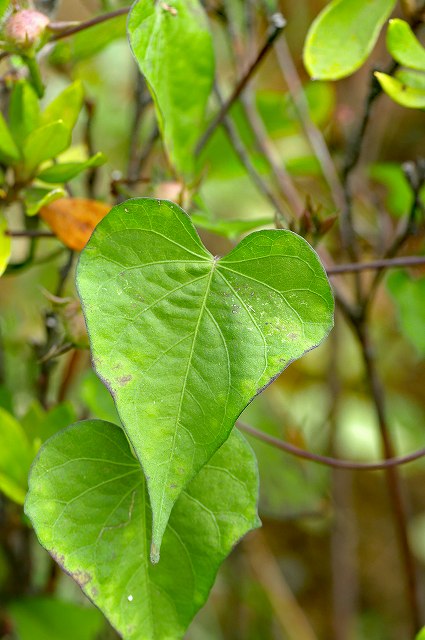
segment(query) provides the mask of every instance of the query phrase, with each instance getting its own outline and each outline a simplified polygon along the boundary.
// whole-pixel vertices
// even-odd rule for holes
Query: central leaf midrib
[[[170,469],[170,464],[174,455],[177,432],[179,427],[181,412],[183,404],[183,400],[186,394],[186,387],[193,356],[195,350],[195,346],[200,325],[206,306],[206,302],[208,298],[211,286],[212,279],[217,261],[214,257],[210,274],[207,283],[201,307],[195,328],[190,352],[189,355],[181,392],[179,405],[175,422],[175,428],[173,437],[172,446],[168,462],[168,467],[165,481],[163,485],[160,504],[158,514],[158,522],[161,522],[165,491],[168,481]],[[152,538],[156,538],[155,534]],[[155,540],[153,540],[153,544],[155,544]]]

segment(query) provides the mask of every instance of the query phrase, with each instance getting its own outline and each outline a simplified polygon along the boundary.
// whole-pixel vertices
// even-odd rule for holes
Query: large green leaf
[[[50,439],[42,449],[32,468],[25,510],[33,523],[40,542],[78,583],[90,598],[107,616],[125,640],[176,640],[182,637],[193,616],[205,602],[219,567],[234,545],[246,532],[259,525],[256,507],[258,492],[258,475],[254,456],[243,437],[236,431],[181,495],[174,509],[164,536],[164,553],[160,564],[154,567],[149,560],[151,512],[142,469],[131,452],[123,431],[117,426],[101,421],[88,421],[74,425]]]
[[[411,75],[407,76],[405,74],[402,80],[381,72],[375,72],[375,76],[383,89],[387,95],[400,105],[408,108],[425,109],[425,88],[421,87],[418,88],[416,82],[412,87],[405,83],[411,79]]]
[[[202,244],[188,216],[176,204],[140,197],[115,207],[97,227],[80,259],[77,272],[77,283],[89,331],[94,367],[113,394],[120,417],[145,471],[153,510],[153,560],[157,556],[164,531],[173,505],[183,489],[227,438],[237,418],[247,404],[291,362],[319,344],[329,332],[333,319],[333,298],[325,272],[317,256],[305,240],[290,231],[274,230],[255,232],[243,240],[229,255],[220,259],[211,255]]]
[[[425,71],[425,49],[420,43],[414,34],[409,24],[402,20],[393,18],[390,22],[387,32],[387,48],[395,60],[400,64],[407,67],[421,71]]]
[[[11,0],[0,0],[0,19],[2,18],[6,11],[9,5],[10,1]]]
[[[394,8],[395,0],[332,0],[314,21],[309,30],[305,44],[304,53],[304,63],[311,77],[323,80],[336,80],[347,76],[354,72],[363,64],[373,48],[384,23]]]
[[[103,625],[103,619],[99,611],[93,607],[89,608],[51,598],[23,598],[8,604],[8,610],[14,623],[14,627],[17,632],[19,640],[68,640],[96,640]]]
[[[174,0],[170,9],[167,4],[151,0],[142,0],[134,3],[128,22],[128,34],[133,53],[148,84],[155,103],[158,121],[162,132],[165,145],[172,162],[180,172],[189,173],[193,170],[193,151],[202,129],[205,108],[212,86],[214,71],[214,61],[211,37],[201,3],[197,0]]]
[[[9,126],[15,141],[20,147],[31,132],[39,126],[40,113],[39,100],[37,95],[31,84],[25,80],[20,80],[15,85],[11,94],[9,109]]]

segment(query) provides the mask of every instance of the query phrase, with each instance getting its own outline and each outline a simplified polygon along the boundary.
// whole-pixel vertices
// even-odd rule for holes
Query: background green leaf
[[[417,39],[408,23],[399,19],[394,19],[390,21],[387,32],[387,47],[393,58],[400,64],[408,68],[425,71],[425,49]]]
[[[42,115],[42,121],[45,125],[50,124],[62,119],[63,124],[71,132],[75,125],[83,105],[84,93],[83,87],[81,81],[76,81],[65,89],[47,106]]]
[[[58,199],[62,198],[66,196],[66,191],[62,188],[55,188],[45,189],[41,187],[31,187],[26,189],[24,195],[24,200],[27,216],[35,216],[40,210],[43,207]]]
[[[193,151],[202,130],[205,109],[212,86],[214,71],[214,60],[211,36],[201,3],[196,0],[175,0],[171,10],[165,9],[167,5],[149,0],[143,0],[134,4],[128,19],[128,34],[133,53],[152,93],[156,108],[157,117],[163,136],[164,142],[172,163],[179,172],[190,174],[193,168]]]
[[[177,501],[164,537],[164,555],[157,567],[150,564],[149,551],[151,512],[142,470],[131,452],[123,431],[117,426],[101,421],[87,421],[72,426],[49,440],[42,449],[32,469],[26,511],[33,523],[40,541],[105,614],[125,640],[160,640],[181,638],[196,612],[205,602],[219,567],[234,545],[247,531],[259,525],[256,507],[258,492],[258,475],[253,453],[242,436],[236,430]]]
[[[130,200],[114,208],[97,227],[80,259],[77,272],[77,283],[89,332],[94,366],[114,396],[120,417],[145,471],[154,515],[153,559],[158,551],[172,506],[182,490],[227,438],[237,418],[248,403],[290,363],[321,342],[331,329],[333,321],[333,298],[325,272],[317,256],[305,240],[289,231],[259,231],[248,236],[227,256],[218,260],[204,248],[188,216],[176,204],[144,198]]]
[[[8,126],[1,112],[0,113],[0,161],[6,164],[13,163],[20,159],[20,153],[18,147],[14,141]]]
[[[33,449],[24,431],[18,421],[4,409],[0,408],[0,490],[12,500],[20,504],[24,503],[27,486],[27,477],[34,453]]]
[[[354,72],[363,64],[373,48],[383,25],[395,6],[395,0],[333,0],[323,10],[311,25],[306,39],[304,51],[304,64],[311,77],[315,79],[326,80],[336,80],[347,76]]]
[[[88,168],[98,167],[102,165],[106,162],[106,158],[103,153],[99,152],[84,162],[75,163],[57,163],[45,169],[38,174],[37,178],[47,183],[57,184],[61,184],[73,179]]]
[[[405,271],[399,270],[390,274],[387,279],[387,287],[396,304],[398,312],[400,326],[404,335],[415,348],[421,356],[425,356],[425,277],[413,278]]]
[[[71,141],[71,132],[61,119],[49,124],[44,125],[32,131],[24,143],[23,152],[25,163],[25,171],[29,174],[33,173],[40,164],[45,161],[54,158],[67,149]]]
[[[14,623],[14,627],[17,632],[19,640],[74,640],[95,640],[103,625],[103,618],[99,611],[93,607],[89,608],[52,598],[22,598],[20,601],[15,601],[8,605],[8,610]]]

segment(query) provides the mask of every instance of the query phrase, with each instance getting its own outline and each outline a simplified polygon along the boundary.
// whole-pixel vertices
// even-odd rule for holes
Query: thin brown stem
[[[294,216],[298,218],[303,214],[305,207],[303,202],[295,186],[282,161],[278,158],[274,147],[268,136],[267,131],[261,118],[255,106],[252,95],[246,94],[240,97],[248,121],[252,129],[257,147],[267,161],[271,169],[273,175]]]
[[[368,463],[363,463],[339,459],[310,452],[263,432],[258,430],[247,424],[238,420],[236,426],[247,434],[260,440],[291,455],[319,464],[339,469],[356,470],[373,471],[382,470],[406,464],[425,457],[425,448],[416,451],[406,456],[394,456],[378,462]]]
[[[5,235],[10,237],[17,238],[56,238],[55,234],[51,232],[47,231],[35,230],[28,230],[16,231],[6,230]]]
[[[402,490],[401,480],[396,465],[389,465],[386,469],[387,482],[392,508],[406,582],[408,603],[411,617],[412,634],[418,631],[421,625],[421,616],[420,611],[418,581],[415,561],[410,546],[408,535],[407,508]],[[387,461],[394,459],[394,449],[388,426],[383,387],[376,368],[368,331],[366,323],[358,323],[355,327],[361,346],[368,381],[377,416],[383,449]]]
[[[257,171],[250,159],[246,151],[245,147],[233,122],[229,116],[225,115],[223,121],[223,126],[233,148],[247,172],[258,189],[269,201],[275,209],[283,218],[287,220],[291,219],[291,211],[285,210],[267,183]],[[221,94],[216,86],[215,92],[220,103],[222,101]]]
[[[347,273],[370,270],[379,270],[405,267],[409,267],[425,265],[425,256],[402,256],[404,257],[388,258],[359,263],[347,263],[325,268],[329,276],[342,275]]]
[[[301,80],[289,49],[285,36],[282,36],[274,45],[279,66],[286,83],[301,125],[313,151],[321,167],[323,175],[330,189],[335,206],[341,210],[344,208],[345,200],[343,187],[340,180],[334,163],[325,140],[320,130],[316,127],[311,118],[307,101],[304,92]]]
[[[194,154],[199,155],[207,143],[218,126],[224,123],[227,114],[255,73],[264,58],[271,48],[274,42],[286,25],[286,21],[281,14],[275,14],[273,18],[271,31],[266,41],[258,53],[255,59],[244,74],[239,80],[229,97],[222,103],[218,112],[211,122],[198,142]]]

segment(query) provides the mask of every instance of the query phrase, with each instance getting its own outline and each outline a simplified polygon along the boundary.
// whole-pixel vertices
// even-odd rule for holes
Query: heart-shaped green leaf
[[[142,73],[146,79],[155,104],[158,121],[163,135],[165,146],[172,162],[179,172],[190,174],[193,168],[194,149],[203,125],[204,114],[214,77],[214,56],[211,35],[208,28],[208,22],[201,3],[197,0],[174,0],[170,5],[152,0],[141,0],[134,3],[129,16],[127,28],[131,48]]]
[[[128,201],[112,209],[96,229],[80,258],[77,274],[77,284],[89,330],[94,367],[113,394],[121,420],[146,474],[153,513],[153,560],[158,559],[160,543],[173,505],[183,489],[227,438],[237,418],[248,403],[291,362],[319,344],[329,332],[333,321],[333,298],[325,272],[316,254],[304,239],[289,231],[273,230],[255,232],[248,236],[228,256],[218,259],[206,250],[186,213],[172,202],[141,198]]]
[[[394,7],[396,0],[331,0],[311,25],[306,40],[304,50],[304,65],[312,78],[325,80],[336,80],[350,75],[363,64],[375,45],[381,29]]]
[[[154,567],[149,560],[149,543],[151,527],[151,511],[142,470],[131,452],[123,431],[117,426],[101,421],[87,421],[72,426],[53,437],[45,444],[32,468],[25,508],[34,525],[39,540],[110,620],[113,625],[126,640],[160,640],[181,638],[194,615],[205,602],[220,565],[240,537],[259,524],[256,508],[258,493],[258,475],[254,455],[243,437],[236,430],[177,501],[164,536],[164,553],[160,564]]]

